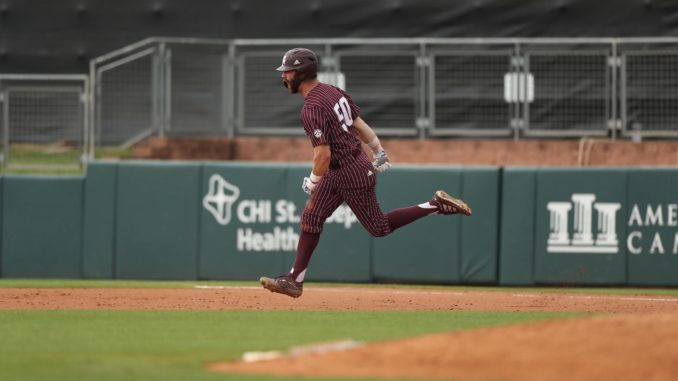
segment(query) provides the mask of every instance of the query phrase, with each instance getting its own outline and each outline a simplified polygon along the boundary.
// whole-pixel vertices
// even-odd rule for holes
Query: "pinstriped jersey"
[[[363,150],[360,141],[354,133],[353,122],[358,118],[360,110],[347,93],[337,87],[319,82],[307,95],[300,115],[305,131],[314,147],[324,144],[329,145],[331,152],[331,167],[344,163],[357,155],[358,150]]]

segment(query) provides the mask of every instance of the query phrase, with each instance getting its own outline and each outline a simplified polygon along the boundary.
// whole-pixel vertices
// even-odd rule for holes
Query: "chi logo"
[[[226,225],[231,221],[231,209],[233,204],[238,198],[240,194],[239,188],[227,182],[224,178],[217,174],[213,174],[209,180],[209,188],[208,192],[203,199],[203,205],[205,209],[211,213],[219,224]]]
[[[571,202],[547,202],[547,208],[550,214],[550,232],[547,243],[547,252],[552,253],[602,253],[613,254],[619,251],[616,229],[616,218],[617,212],[621,207],[621,203],[610,203],[594,202],[596,198],[595,194],[581,193],[576,193],[571,196]],[[594,240],[593,229],[593,209],[597,211],[597,233]],[[569,212],[574,208],[573,219],[573,233],[570,237],[569,228]]]

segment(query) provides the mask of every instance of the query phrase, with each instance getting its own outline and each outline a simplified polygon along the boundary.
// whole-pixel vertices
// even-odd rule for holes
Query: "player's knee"
[[[379,228],[375,227],[371,227],[367,229],[370,234],[374,237],[379,238],[379,237],[383,237],[391,233],[391,229],[387,227],[381,227]]]
[[[304,232],[316,234],[320,234],[323,230],[324,220],[318,215],[307,210],[302,213],[301,220],[301,227]]]

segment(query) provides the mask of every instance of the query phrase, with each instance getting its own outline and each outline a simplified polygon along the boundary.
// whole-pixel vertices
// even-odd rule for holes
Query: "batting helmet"
[[[312,79],[317,77],[318,65],[318,59],[315,53],[309,49],[301,48],[294,48],[285,53],[282,63],[276,70],[283,71],[295,70],[300,80]]]

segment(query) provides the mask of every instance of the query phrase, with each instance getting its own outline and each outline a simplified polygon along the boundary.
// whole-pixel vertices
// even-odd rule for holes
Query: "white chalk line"
[[[346,293],[347,291],[354,290],[358,291],[362,294],[382,294],[386,293],[394,295],[420,295],[423,293],[430,295],[450,295],[461,296],[467,294],[463,292],[447,291],[439,292],[441,291],[410,291],[387,289],[389,290],[370,290],[362,288],[352,288],[348,287],[342,288],[335,288],[317,287],[319,288],[305,289],[304,292],[325,292]],[[263,289],[262,287],[248,286],[209,286],[197,285],[192,288],[203,289],[214,289],[237,290],[259,290]]]
[[[616,296],[608,295],[610,296],[592,295],[566,295],[560,294],[556,295],[548,294],[513,294],[510,296],[529,298],[538,298],[548,296],[553,296],[561,298],[577,299],[594,300],[607,300],[630,301],[664,302],[673,302],[678,303],[678,298],[666,298],[654,297],[632,296]]]
[[[642,296],[586,295],[570,295],[550,293],[536,294],[512,293],[509,296],[521,298],[541,298],[550,296],[560,298],[591,300],[606,300],[629,301],[658,302],[667,302],[678,303],[678,297],[646,297]],[[361,288],[358,294],[378,294],[401,295],[410,295],[414,296],[424,294],[430,295],[451,296],[462,296],[477,293],[482,293],[489,294],[502,291],[475,291],[465,292],[455,291],[399,290],[390,289],[386,290],[372,290]],[[248,286],[211,286],[197,285],[193,288],[202,289],[248,290],[262,290],[262,287]],[[352,290],[359,291],[348,287],[344,288],[331,288],[320,287],[305,290],[306,292],[343,293]]]

